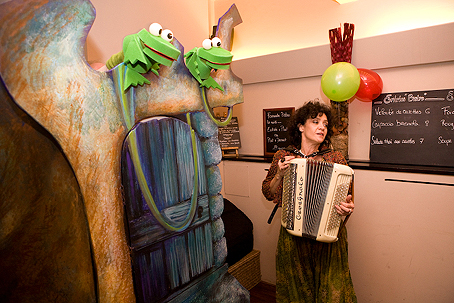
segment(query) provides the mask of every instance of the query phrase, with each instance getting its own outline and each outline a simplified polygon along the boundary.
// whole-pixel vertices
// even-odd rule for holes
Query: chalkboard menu
[[[286,148],[290,143],[288,135],[288,130],[287,123],[289,119],[293,113],[295,109],[294,107],[290,107],[284,108],[263,109],[263,122],[264,144],[264,153],[265,157],[269,157],[274,155],[274,153],[280,149]]]
[[[372,110],[370,148],[370,161],[379,163],[400,164],[406,164],[454,167],[454,89],[404,92],[382,94],[372,102]]]
[[[238,118],[236,117],[232,117],[230,123],[225,126],[220,126],[218,129],[218,138],[221,149],[240,148],[241,146],[240,135],[239,131]]]

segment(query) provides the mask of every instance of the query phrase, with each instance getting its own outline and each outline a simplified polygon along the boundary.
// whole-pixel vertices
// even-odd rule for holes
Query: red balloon
[[[379,96],[382,92],[383,86],[383,82],[380,76],[375,72],[371,70],[361,68],[357,68],[360,75],[360,85],[355,97],[361,101],[366,102],[370,102]]]

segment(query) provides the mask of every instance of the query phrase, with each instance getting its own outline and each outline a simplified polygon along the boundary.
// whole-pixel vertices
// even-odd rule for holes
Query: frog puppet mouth
[[[139,39],[142,43],[143,49],[145,54],[153,60],[160,64],[170,66],[172,62],[177,60],[178,56],[180,55],[180,51],[173,46],[169,41],[164,39],[160,36],[154,36],[150,32],[143,29],[138,34]]]
[[[230,62],[226,63],[213,62],[213,61],[208,60],[204,59],[209,63],[211,64],[209,65],[215,66],[219,65],[220,66],[228,67],[230,64]]]
[[[146,47],[156,54],[160,56],[165,59],[172,61],[176,61],[177,59],[160,52],[150,46],[145,43],[144,42],[145,47]]]
[[[216,53],[206,53],[202,51],[199,51],[200,57],[203,61],[204,60],[207,65],[212,68],[217,70],[221,69],[224,70],[228,69],[232,61],[232,55],[223,49],[218,48]]]

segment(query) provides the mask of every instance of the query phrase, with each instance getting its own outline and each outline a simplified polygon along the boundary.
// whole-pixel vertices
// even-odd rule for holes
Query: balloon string
[[[338,125],[339,126],[343,125],[342,124],[341,117],[340,103],[337,103],[336,105],[337,109]]]

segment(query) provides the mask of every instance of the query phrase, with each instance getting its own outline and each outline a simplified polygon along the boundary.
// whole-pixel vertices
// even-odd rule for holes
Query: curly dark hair
[[[332,133],[331,120],[332,119],[331,110],[329,106],[323,103],[316,101],[311,100],[296,110],[294,114],[291,117],[288,123],[288,132],[291,144],[293,144],[296,148],[301,149],[301,133],[299,130],[299,124],[304,125],[308,119],[312,119],[315,118],[321,114],[325,114],[328,120],[328,128],[327,134],[324,141],[321,145],[328,147],[330,146]]]

